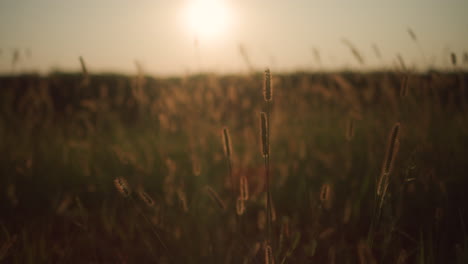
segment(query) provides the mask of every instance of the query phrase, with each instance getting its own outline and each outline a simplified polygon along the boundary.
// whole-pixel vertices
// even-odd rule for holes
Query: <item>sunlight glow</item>
[[[185,19],[192,34],[198,37],[205,38],[210,38],[219,37],[223,33],[227,31],[230,25],[231,19],[231,13],[225,1],[221,0],[193,0],[188,3],[185,15]]]

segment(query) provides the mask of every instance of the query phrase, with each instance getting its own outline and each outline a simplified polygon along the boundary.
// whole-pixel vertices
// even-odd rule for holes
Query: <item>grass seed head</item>
[[[240,178],[240,197],[245,201],[249,199],[249,192],[248,185],[248,181],[246,176],[242,175]]]
[[[131,193],[129,186],[126,180],[122,177],[119,177],[114,180],[114,183],[116,187],[119,192],[120,193],[125,197],[129,197]]]
[[[451,56],[451,61],[453,66],[456,66],[457,64],[457,59],[456,54],[452,52],[450,56]]]
[[[82,56],[80,56],[79,59],[81,65],[83,77],[83,82],[86,84],[90,83],[89,82],[89,76],[85,62]]]
[[[273,256],[272,249],[268,242],[265,242],[264,248],[264,252],[265,264],[274,264],[274,260]]]
[[[394,161],[398,152],[399,148],[399,142],[400,124],[398,121],[393,127],[390,135],[388,140],[386,153],[384,161],[380,178],[378,184],[377,194],[380,196],[384,196],[388,185],[388,179],[391,172],[393,168]]]
[[[154,200],[142,189],[138,191],[138,195],[141,200],[149,207],[153,207],[154,205]]]
[[[415,33],[414,32],[411,28],[408,28],[407,31],[409,35],[413,41],[417,42],[417,38]]]
[[[230,135],[229,131],[227,127],[224,127],[223,130],[223,136],[224,150],[226,157],[230,158],[231,156],[231,148],[232,150]]]
[[[243,198],[239,196],[237,199],[236,206],[236,211],[238,215],[243,215],[243,214],[245,211],[245,205],[244,200]]]
[[[326,183],[322,185],[320,195],[320,200],[323,202],[325,202],[329,200],[330,198],[330,191],[331,187],[330,184]]]

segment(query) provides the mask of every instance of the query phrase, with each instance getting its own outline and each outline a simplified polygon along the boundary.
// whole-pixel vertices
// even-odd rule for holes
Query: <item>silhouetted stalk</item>
[[[231,182],[231,186],[233,194],[233,199],[237,198],[236,197],[236,186],[232,171],[232,162],[231,160],[232,148],[229,130],[228,129],[227,127],[224,127],[222,133],[223,136],[224,150],[228,165],[228,169],[229,177]]]
[[[124,198],[129,199],[133,206],[132,206],[148,223],[153,233],[157,238],[161,244],[162,246],[168,254],[168,258],[170,258],[170,256],[169,251],[167,247],[160,236],[154,225],[151,221],[138,206],[137,202],[135,200],[132,196],[132,192],[129,186],[127,181],[122,177],[117,177],[114,181],[115,186],[119,192]],[[143,197],[140,193],[140,198],[150,207],[154,205],[154,201],[152,199],[148,194],[144,193]],[[150,199],[152,203],[147,203]]]
[[[264,76],[264,85],[263,89],[264,99],[266,107],[266,112],[261,114],[262,145],[262,149],[264,160],[265,171],[266,185],[266,206],[267,228],[266,239],[268,245],[271,245],[272,214],[271,203],[271,192],[270,169],[270,140],[269,142],[270,134],[270,110],[272,98],[272,94],[271,79],[270,70],[266,68]]]

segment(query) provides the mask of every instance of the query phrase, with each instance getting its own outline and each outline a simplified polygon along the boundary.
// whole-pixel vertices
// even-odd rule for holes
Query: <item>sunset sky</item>
[[[396,54],[400,53],[408,65],[415,65],[420,69],[431,64],[445,68],[448,64],[448,53],[453,52],[460,56],[468,50],[468,1],[402,0],[389,1],[355,0],[350,1],[280,0],[140,0],[136,1],[112,0],[83,0],[79,1],[47,0],[0,0],[0,72],[37,71],[44,73],[54,69],[76,71],[80,69],[78,57],[83,56],[90,72],[112,72],[135,73],[135,61],[139,61],[147,73],[159,75],[173,75],[187,72],[212,71],[221,73],[234,72],[246,72],[247,68],[239,52],[239,43],[244,46],[254,67],[260,69],[268,66],[277,71],[353,68],[367,69],[394,65]],[[361,67],[342,41],[343,37],[354,44],[364,57],[365,65]],[[19,50],[19,63],[13,69],[12,60],[14,50]],[[418,39],[421,48],[409,37],[408,28],[412,28]],[[374,43],[378,46],[383,58],[379,61],[372,48]],[[313,47],[319,51],[322,63],[318,64],[314,57]]]

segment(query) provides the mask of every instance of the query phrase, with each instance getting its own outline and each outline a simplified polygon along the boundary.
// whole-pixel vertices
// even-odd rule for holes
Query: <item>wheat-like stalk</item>
[[[235,194],[236,185],[232,171],[232,157],[231,159],[232,152],[232,148],[230,135],[228,127],[224,127],[222,131],[223,143],[225,155],[228,163],[228,171],[231,183],[231,188],[233,192],[233,196],[236,197]]]
[[[355,45],[348,40],[343,38],[342,41],[343,44],[347,46],[356,60],[362,65],[366,64],[365,63],[364,59],[360,52],[359,51],[355,46]]]
[[[155,203],[154,204],[154,200],[151,197],[151,196],[146,193],[143,189],[139,189],[141,190],[138,190],[138,195],[141,200],[149,207],[153,207]]]
[[[268,241],[270,240],[271,230],[271,221],[272,217],[271,210],[271,195],[270,186],[269,163],[269,139],[268,135],[269,135],[268,123],[267,114],[262,112],[260,117],[261,133],[262,148],[262,152],[264,159],[265,170],[266,186],[266,206],[267,228],[267,237]]]
[[[451,58],[452,65],[455,67],[457,64],[457,59],[456,54],[452,52],[450,56]]]
[[[271,248],[269,244],[271,242],[272,216],[272,203],[270,181],[270,144],[269,140],[270,136],[270,130],[269,126],[270,116],[270,109],[272,101],[272,96],[271,77],[270,70],[266,68],[264,75],[264,83],[263,92],[265,104],[266,112],[261,112],[260,117],[261,138],[262,144],[262,154],[264,158],[265,175],[266,183],[266,219],[267,221],[266,240],[269,251],[271,253]],[[273,263],[272,253],[271,256],[268,263]]]
[[[264,246],[264,254],[265,264],[274,264],[274,260],[272,252],[272,249],[270,245],[269,245],[267,241]]]
[[[404,72],[405,71],[407,70],[406,65],[402,56],[400,55],[402,54],[397,54],[396,57],[397,60],[400,65],[400,66]]]
[[[315,62],[316,62],[318,66],[322,66],[321,58],[319,50],[315,47],[312,47],[312,52],[314,56]]]
[[[331,186],[330,184],[326,183],[322,185],[320,193],[320,198],[321,202],[325,203],[326,202],[330,200]]]
[[[237,199],[236,206],[236,211],[238,215],[243,215],[243,214],[245,211],[245,204],[244,200],[240,195]]]
[[[264,157],[268,157],[269,155],[269,147],[268,128],[268,124],[267,115],[265,112],[261,112],[260,120],[261,132],[262,152],[262,153]]]
[[[408,27],[407,30],[408,34],[412,40],[416,45],[420,52],[425,63],[427,60],[424,52],[415,33],[412,29]]]
[[[114,180],[114,183],[117,189],[125,198],[129,198],[130,202],[134,205],[134,209],[147,221],[151,228],[154,234],[157,238],[166,251],[168,252],[168,249],[161,237],[154,224],[136,203],[136,201],[131,195],[131,191],[129,186],[126,180],[122,177],[119,177]],[[137,193],[139,198],[146,204],[150,207],[154,207],[154,201],[143,189],[137,190]],[[76,201],[79,202],[79,200]]]
[[[411,28],[408,28],[407,31],[413,41],[417,42],[417,38],[415,33],[414,32]]]
[[[242,175],[240,178],[240,197],[245,201],[247,201],[249,198],[249,192],[248,185],[248,181],[246,176]]]
[[[81,66],[83,75],[86,77],[88,73],[84,60],[82,56],[80,56],[79,59]]]
[[[205,189],[210,197],[220,208],[220,209],[225,210],[226,208],[226,206],[224,202],[219,196],[216,191],[213,190],[210,186],[206,186]]]
[[[222,131],[224,151],[227,158],[230,159],[231,155],[231,142],[230,135],[229,131],[227,127],[224,127]]]
[[[129,197],[131,193],[131,191],[127,182],[123,177],[119,177],[114,180],[114,182],[115,186],[119,192],[120,193],[125,197]]]
[[[182,208],[184,212],[188,212],[188,207],[186,195],[182,188],[179,188],[177,191],[177,195],[181,204]]]
[[[381,207],[388,187],[389,181],[389,176],[393,168],[394,161],[398,152],[399,148],[399,144],[400,124],[398,121],[393,127],[390,135],[388,139],[387,148],[383,165],[380,177],[377,188],[377,194],[380,198],[380,209]]]
[[[270,181],[270,144],[269,140],[270,136],[270,130],[269,126],[270,116],[270,109],[272,100],[271,74],[269,69],[266,69],[264,75],[264,81],[263,92],[265,104],[266,112],[261,112],[260,117],[261,138],[262,146],[262,154],[264,158],[265,175],[266,183],[266,219],[267,221],[266,240],[269,244],[271,240],[272,218],[272,203]]]
[[[82,56],[80,56],[79,59],[81,65],[83,77],[83,83],[84,85],[88,85],[89,83],[89,76],[87,68],[84,60]]]
[[[244,45],[239,43],[238,48],[240,54],[247,66],[249,71],[252,72],[256,71],[251,63],[250,58]]]

